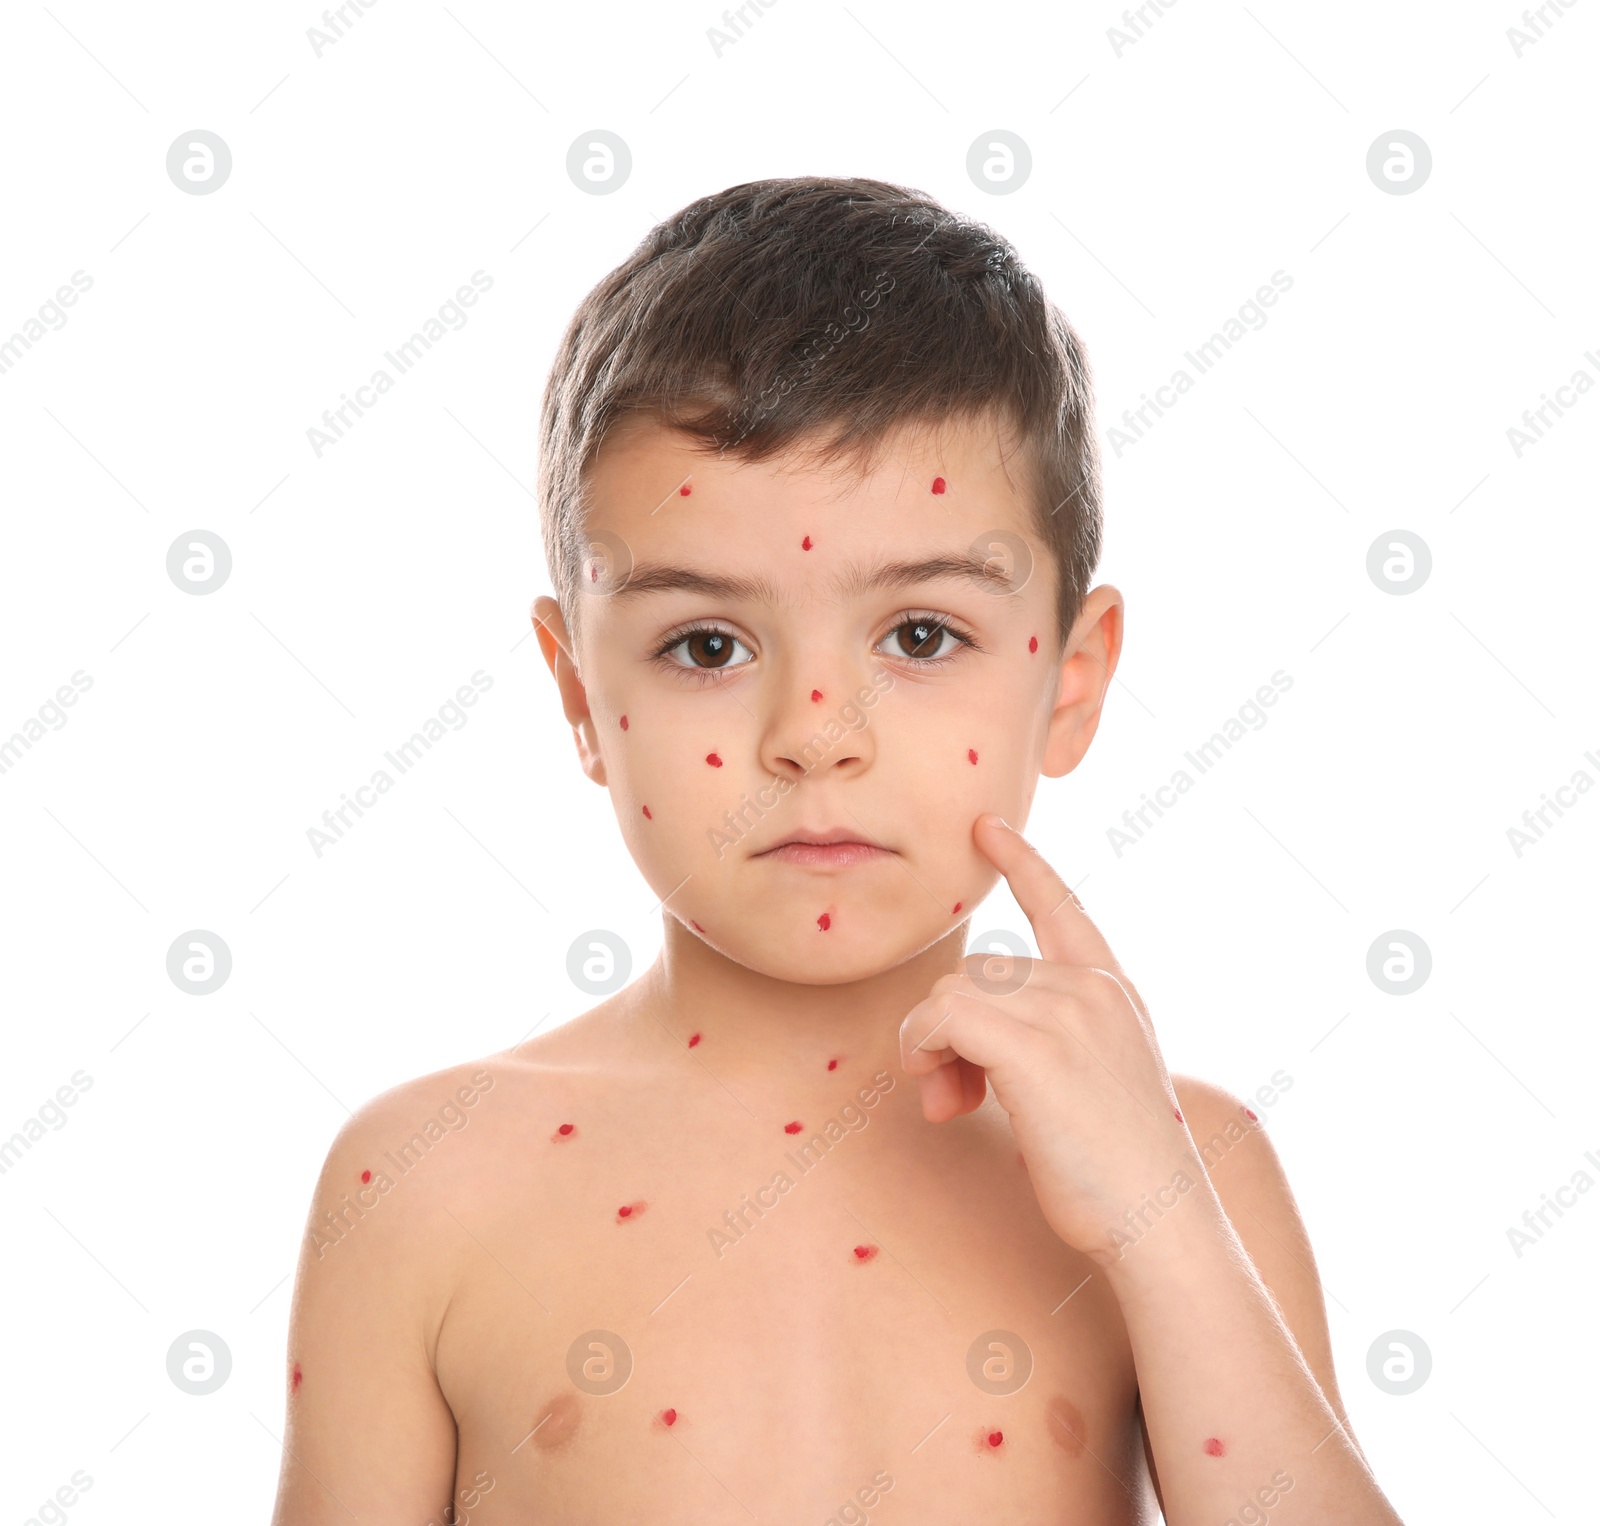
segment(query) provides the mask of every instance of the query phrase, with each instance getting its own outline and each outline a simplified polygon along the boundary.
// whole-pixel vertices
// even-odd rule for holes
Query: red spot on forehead
[[[831,918],[828,912],[824,912],[818,917],[817,922],[820,929],[825,931],[829,929],[831,925]]]
[[[1028,646],[1030,653],[1036,653],[1038,646],[1037,636],[1030,635]]]
[[[817,702],[821,701],[823,697],[821,691],[813,689],[810,697],[813,702]]]
[[[370,1183],[372,1179],[372,1173],[370,1169],[362,1171],[360,1179],[364,1184]]]
[[[661,1418],[664,1424],[670,1427],[674,1424],[677,1418],[677,1413],[675,1408],[669,1408],[661,1411]]]
[[[648,805],[643,805],[642,810],[646,819],[654,819]]]
[[[931,487],[931,491],[936,494],[943,494],[946,490],[946,481],[942,476],[934,477]]]
[[[807,550],[811,550],[813,544],[810,536],[806,535],[802,542],[802,549]]]
[[[705,760],[711,767],[723,767],[723,761],[715,751],[707,754]]]
[[[968,749],[967,756],[969,763],[976,765],[978,761],[978,754],[974,749]]]
[[[565,1123],[560,1125],[557,1132],[562,1136],[566,1136],[571,1135],[574,1129],[574,1125],[570,1123]]]
[[[837,1058],[829,1060],[827,1067],[829,1071],[835,1070],[839,1064]]]
[[[1207,1456],[1218,1457],[1225,1455],[1225,1445],[1220,1439],[1213,1437],[1207,1439],[1203,1445],[1203,1450]]]
[[[695,1047],[701,1041],[702,1035],[700,1032],[693,1033],[688,1041],[688,1047]]]
[[[784,1132],[791,1135],[800,1133],[804,1125],[799,1120],[788,1123],[784,1127]]]
[[[857,1245],[854,1249],[854,1255],[859,1262],[867,1262],[875,1257],[879,1248],[875,1246]]]
[[[620,718],[620,725],[622,730],[627,730],[629,723],[626,714],[623,714]]]

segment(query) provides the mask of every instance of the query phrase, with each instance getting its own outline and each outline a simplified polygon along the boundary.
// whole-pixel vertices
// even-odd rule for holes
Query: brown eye
[[[904,622],[892,633],[903,656],[919,660],[930,659],[938,655],[942,638],[949,632],[947,627],[925,619],[915,619]]]
[[[714,671],[745,665],[745,660],[733,661],[736,651],[743,649],[748,660],[754,656],[737,638],[726,632],[708,627],[689,631],[662,651],[661,655],[673,664],[691,670]]]

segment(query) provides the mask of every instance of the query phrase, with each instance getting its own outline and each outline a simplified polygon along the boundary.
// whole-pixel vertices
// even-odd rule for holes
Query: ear
[[[1090,591],[1066,647],[1055,706],[1050,717],[1042,773],[1049,778],[1067,774],[1080,763],[1096,733],[1106,694],[1120,656],[1123,636],[1124,599],[1119,590],[1107,583]]]
[[[557,682],[565,717],[573,729],[574,740],[584,772],[594,782],[602,786],[607,782],[604,761],[600,751],[595,723],[590,711],[585,690],[574,661],[572,644],[558,601],[548,596],[538,596],[532,606],[531,613],[540,649]]]

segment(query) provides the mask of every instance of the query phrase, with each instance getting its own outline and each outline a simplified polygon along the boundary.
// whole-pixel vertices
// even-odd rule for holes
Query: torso
[[[1116,1299],[1088,1259],[1060,1242],[1041,1217],[1004,1113],[990,1097],[977,1112],[938,1126],[923,1121],[914,1082],[842,1058],[836,1071],[806,1082],[796,1135],[765,1101],[733,1096],[706,1057],[669,1065],[614,1050],[603,1021],[581,1020],[486,1064],[495,1080],[434,1177],[460,1228],[444,1219],[435,1373],[459,1426],[457,1521],[611,1523],[626,1521],[908,1523],[974,1518],[1067,1526],[1139,1526],[1159,1519],[1141,1444],[1134,1365]],[[746,1206],[746,1229],[723,1218]]]

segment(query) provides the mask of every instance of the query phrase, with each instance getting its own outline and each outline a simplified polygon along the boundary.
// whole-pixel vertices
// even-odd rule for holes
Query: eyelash
[[[907,625],[921,622],[954,636],[962,646],[937,658],[912,658],[898,653],[899,660],[912,664],[922,671],[941,668],[961,654],[961,647],[981,652],[985,650],[973,635],[949,617],[925,610],[911,610],[898,614],[874,647]],[[740,638],[734,632],[719,624],[708,622],[700,622],[678,628],[668,634],[653,654],[654,661],[699,684],[715,683],[734,668],[711,669],[672,661],[666,654],[693,636],[704,633],[724,635],[737,642]]]

